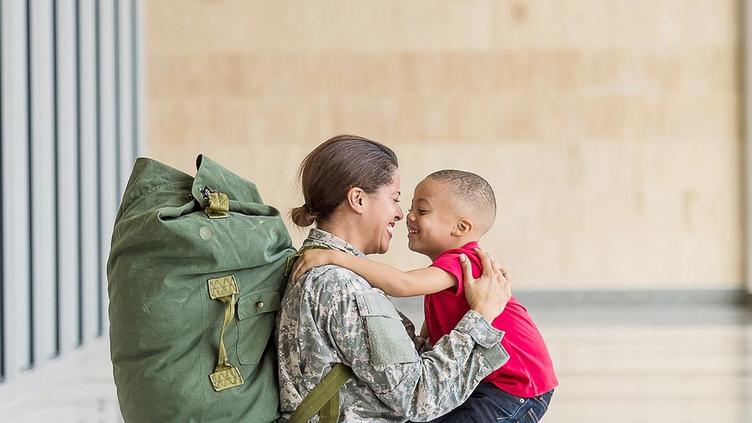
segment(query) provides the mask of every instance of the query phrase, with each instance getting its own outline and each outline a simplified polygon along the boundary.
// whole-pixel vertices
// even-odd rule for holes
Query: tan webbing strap
[[[332,250],[332,248],[322,245],[308,245],[310,246],[303,247],[299,250],[297,254],[293,256],[295,260],[296,259],[299,258],[302,254],[303,253],[308,250]]]
[[[330,249],[329,247],[316,245],[311,246],[303,247],[295,254],[287,257],[285,268],[285,278],[289,278],[294,267],[295,262],[300,258],[305,251],[310,250],[314,250],[319,249],[323,250]]]
[[[218,357],[217,364],[213,373],[209,376],[214,390],[218,392],[223,390],[242,385],[244,382],[240,371],[229,363],[229,359],[224,344],[224,333],[226,328],[233,318],[236,300],[236,296],[239,292],[234,275],[227,276],[208,280],[209,297],[213,300],[218,300],[226,304],[224,312],[224,319],[220,335]]]
[[[203,191],[204,197],[208,200],[208,204],[204,210],[206,215],[210,218],[215,219],[224,218],[229,216],[229,199],[227,195],[220,192],[213,192],[206,186]]]
[[[302,247],[297,253],[289,257],[288,257],[286,265],[285,274],[286,277],[289,276],[294,266],[295,261],[299,259],[305,251],[310,250],[328,250],[333,249],[326,246],[320,245],[311,245],[306,247]]]
[[[338,391],[321,409],[319,413],[319,423],[337,423],[339,415],[340,403],[340,397]]]
[[[339,390],[353,375],[352,370],[342,363],[336,363],[319,384],[314,387],[303,400],[289,419],[287,423],[305,423],[318,413],[319,415],[319,423],[336,423],[339,416],[340,401]],[[314,245],[302,248],[293,257],[293,262],[298,259],[303,252],[307,250],[320,249],[331,249],[325,246]]]
[[[293,268],[296,259],[297,259],[298,255],[296,253],[295,255],[291,255],[287,257],[285,266],[285,270],[284,275],[286,279],[288,278]]]
[[[339,396],[339,390],[352,376],[352,370],[348,367],[341,363],[337,363],[318,385],[307,395],[287,422],[290,423],[304,423],[320,412],[319,417],[319,423],[336,423],[338,418],[340,401]]]

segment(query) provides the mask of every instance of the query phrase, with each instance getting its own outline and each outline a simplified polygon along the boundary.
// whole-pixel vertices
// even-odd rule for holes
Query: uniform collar
[[[323,246],[345,252],[360,257],[366,257],[363,253],[351,244],[332,234],[323,230],[316,228],[311,229],[307,238],[303,243],[303,247],[314,246]]]

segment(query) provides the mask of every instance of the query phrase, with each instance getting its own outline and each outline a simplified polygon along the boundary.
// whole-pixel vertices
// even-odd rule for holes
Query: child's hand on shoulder
[[[300,277],[313,268],[330,264],[335,264],[334,260],[338,252],[333,250],[323,249],[311,249],[303,252],[295,262],[292,273],[291,281],[297,281]]]
[[[416,349],[419,354],[432,350],[432,346],[428,338],[427,338],[420,336],[416,336],[413,340]]]

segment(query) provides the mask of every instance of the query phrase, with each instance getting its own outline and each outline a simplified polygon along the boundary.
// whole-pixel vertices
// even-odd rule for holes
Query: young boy
[[[459,259],[470,259],[474,277],[478,278],[482,272],[480,260],[475,250],[481,237],[490,230],[495,220],[496,204],[493,190],[486,180],[473,173],[454,170],[442,170],[429,175],[416,187],[412,204],[407,216],[408,244],[410,250],[426,255],[433,261],[430,267],[403,272],[388,265],[333,250],[308,250],[297,263],[292,281],[313,267],[329,264],[341,266],[352,270],[389,295],[397,297],[424,295],[425,322],[420,334],[434,344],[443,336],[451,331],[469,309],[463,293],[463,272]],[[493,326],[505,332],[501,342],[510,356],[509,362],[486,377],[463,405],[435,421],[502,421],[537,422],[547,410],[554,389],[558,383],[548,351],[540,333],[524,307],[512,296],[504,311],[492,322]]]

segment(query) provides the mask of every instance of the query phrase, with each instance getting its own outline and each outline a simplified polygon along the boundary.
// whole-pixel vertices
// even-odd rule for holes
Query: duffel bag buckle
[[[208,218],[214,219],[225,218],[229,216],[229,199],[227,195],[223,193],[211,190],[209,187],[205,186],[201,191],[204,197],[209,201],[204,211]]]

